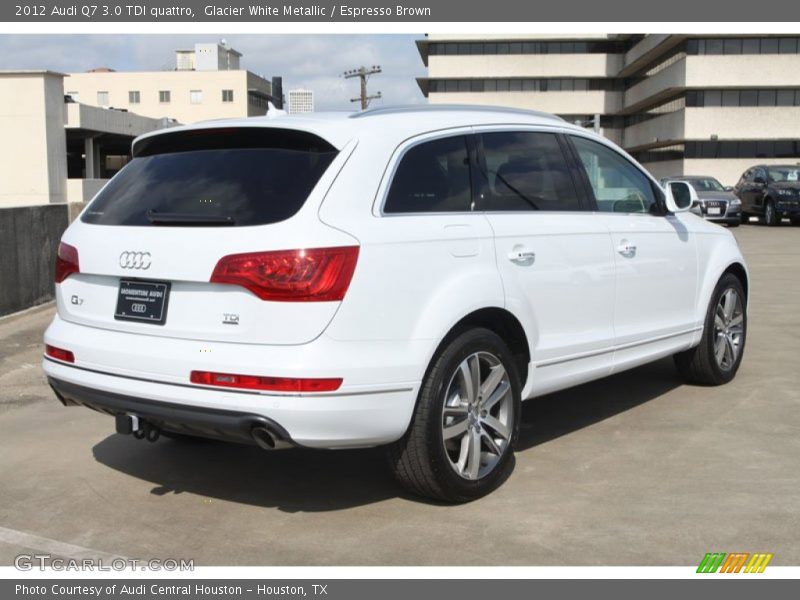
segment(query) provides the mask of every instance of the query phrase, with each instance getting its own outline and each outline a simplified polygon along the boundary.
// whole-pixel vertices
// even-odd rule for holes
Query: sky
[[[368,86],[369,93],[382,92],[383,98],[372,105],[392,105],[426,102],[414,79],[427,73],[414,43],[424,35],[385,34],[381,35],[328,35],[306,34],[280,35],[230,35],[222,33],[218,35],[182,35],[166,34],[130,35],[0,35],[0,69],[46,69],[63,72],[79,72],[102,66],[120,71],[173,69],[175,65],[174,50],[191,49],[196,42],[214,42],[225,39],[230,46],[242,53],[241,67],[269,79],[273,76],[283,76],[283,91],[300,87],[315,90],[315,110],[352,110],[358,107],[349,100],[358,96],[359,86],[358,79],[345,79],[341,76],[344,71],[364,66],[380,65],[383,72],[370,78]]]

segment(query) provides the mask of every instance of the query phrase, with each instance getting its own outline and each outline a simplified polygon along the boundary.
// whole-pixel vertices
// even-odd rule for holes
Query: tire
[[[451,503],[463,503],[482,497],[499,487],[512,473],[515,462],[513,450],[518,438],[521,406],[521,385],[513,356],[502,339],[489,329],[475,328],[463,332],[443,344],[429,367],[422,384],[412,421],[404,437],[390,446],[387,454],[396,479],[413,494]],[[469,394],[469,385],[484,394]],[[474,386],[475,377],[479,378],[481,386]]]
[[[740,226],[741,221],[732,221],[727,224],[729,228],[738,227]]]
[[[800,218],[792,218],[791,220],[791,224],[794,226],[800,226]]]
[[[735,376],[741,363],[745,348],[747,328],[746,299],[741,281],[734,274],[726,273],[719,281],[711,297],[704,324],[703,334],[699,345],[689,350],[674,355],[675,364],[679,373],[687,382],[702,385],[720,385],[730,382]],[[730,313],[727,312],[727,306],[731,306]],[[729,293],[733,293],[737,296],[732,298]]]
[[[775,208],[774,203],[771,199],[767,199],[765,203],[764,214],[764,223],[768,226],[774,227],[780,224],[780,219]]]

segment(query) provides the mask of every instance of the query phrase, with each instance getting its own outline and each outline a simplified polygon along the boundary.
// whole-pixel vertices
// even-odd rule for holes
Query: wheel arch
[[[512,354],[520,379],[520,385],[524,388],[528,379],[531,353],[528,337],[520,320],[512,313],[503,307],[489,306],[474,310],[461,318],[450,327],[448,331],[444,334],[429,358],[429,362],[426,368],[426,375],[434,359],[450,341],[468,329],[479,327],[487,329],[495,333],[505,342]]]

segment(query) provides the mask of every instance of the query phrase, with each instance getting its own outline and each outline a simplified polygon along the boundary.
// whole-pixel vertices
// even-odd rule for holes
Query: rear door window
[[[550,133],[521,131],[517,132],[485,133],[481,135],[483,160],[481,166],[479,201],[479,210],[492,211],[570,211],[582,209],[566,159],[555,134]]]
[[[453,137],[436,139],[413,146],[403,155],[393,177],[383,209],[384,213],[463,212],[471,210],[472,196],[470,162],[466,136]]]
[[[166,133],[139,141],[134,148],[134,158],[100,192],[82,216],[83,222],[106,225],[145,226],[241,226],[270,224],[288,219],[298,212],[317,183],[338,153],[335,148],[317,136],[299,131],[254,127],[222,129],[195,130]]]

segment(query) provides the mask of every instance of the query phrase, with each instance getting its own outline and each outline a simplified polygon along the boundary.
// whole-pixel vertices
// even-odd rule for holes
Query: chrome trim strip
[[[535,368],[545,367],[557,365],[581,359],[594,357],[648,344],[701,331],[704,327],[698,327],[675,333],[663,335],[658,337],[646,340],[626,343],[612,348],[603,350],[586,352],[566,358],[559,358],[541,362],[534,365]]]
[[[394,388],[365,391],[341,392],[299,393],[286,393],[263,391],[250,391],[233,388],[208,386],[193,384],[185,384],[117,374],[78,366],[53,359],[45,354],[44,359],[55,364],[91,373],[148,383],[214,391],[228,393],[234,393],[260,396],[281,397],[291,398],[296,397],[312,398],[317,397],[338,397],[370,395],[413,391],[413,387]]]

